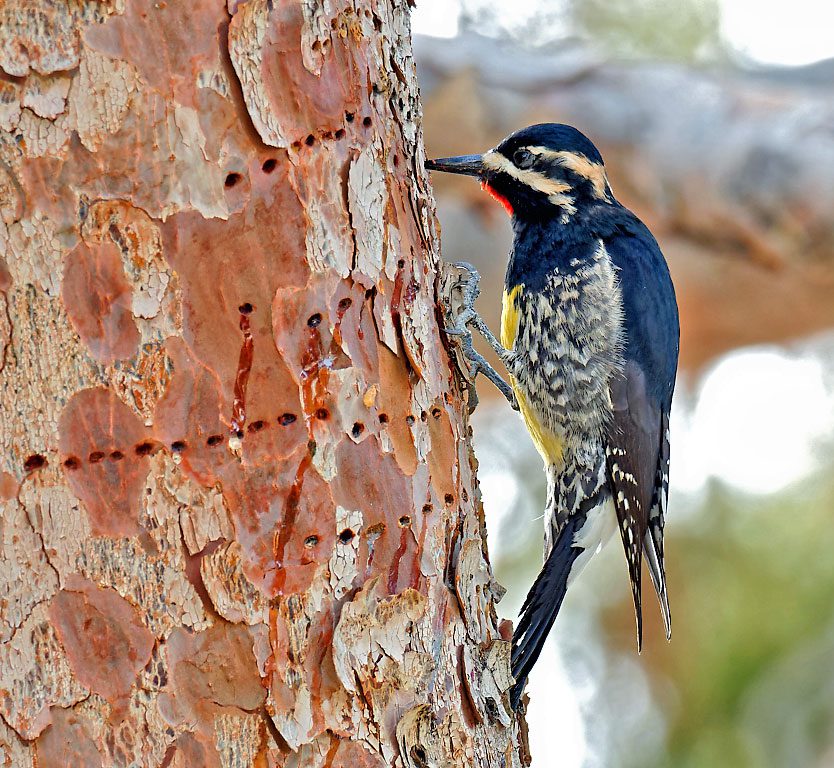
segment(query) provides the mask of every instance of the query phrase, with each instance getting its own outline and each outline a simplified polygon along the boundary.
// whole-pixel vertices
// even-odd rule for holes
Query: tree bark
[[[148,0],[10,0],[0,7],[0,437],[2,441],[0,545],[0,747],[5,765],[36,766],[518,766],[527,760],[519,725],[507,707],[509,642],[499,631],[493,603],[500,593],[487,559],[482,514],[459,381],[440,336],[436,308],[438,245],[433,202],[427,186],[406,0],[152,2]]]

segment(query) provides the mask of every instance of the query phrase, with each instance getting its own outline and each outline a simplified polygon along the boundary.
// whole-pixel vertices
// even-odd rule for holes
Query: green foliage
[[[720,48],[720,10],[717,0],[679,0],[673,3],[666,0],[570,0],[569,11],[573,26],[580,35],[588,38],[608,55],[629,58],[648,58],[691,61],[715,56]]]
[[[664,653],[664,675],[670,677],[679,700],[678,715],[672,719],[667,759],[661,764],[691,768],[724,768],[814,765],[832,742],[834,667],[834,557],[834,528],[831,517],[834,486],[824,477],[813,483],[765,498],[742,497],[715,486],[690,531],[670,537],[669,556],[676,622],[674,644]],[[796,759],[805,753],[807,761]]]

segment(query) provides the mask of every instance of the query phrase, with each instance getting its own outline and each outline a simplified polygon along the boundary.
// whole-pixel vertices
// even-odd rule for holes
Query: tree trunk
[[[486,555],[483,522],[459,383],[440,336],[435,303],[438,249],[433,202],[428,192],[406,0],[273,1],[9,0],[0,6],[0,245],[0,437],[3,443],[0,483],[0,747],[7,766],[517,766],[527,760],[518,724],[507,708],[509,642],[499,631],[493,605],[498,593]]]

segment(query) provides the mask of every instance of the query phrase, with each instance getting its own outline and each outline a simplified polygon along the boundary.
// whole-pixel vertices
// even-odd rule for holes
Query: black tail
[[[572,545],[576,531],[585,521],[585,514],[574,514],[569,517],[537,578],[527,596],[521,610],[521,618],[514,630],[511,660],[512,674],[516,682],[510,692],[511,706],[516,710],[529,673],[539,656],[566,594],[567,582],[572,565],[583,549]]]

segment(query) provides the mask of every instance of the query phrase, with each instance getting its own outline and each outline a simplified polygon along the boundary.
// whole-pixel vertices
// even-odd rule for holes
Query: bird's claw
[[[513,409],[518,411],[519,407],[515,393],[512,388],[480,353],[475,350],[471,332],[467,331],[460,334],[462,352],[469,365],[469,378],[473,383],[478,373],[482,373],[495,385],[508,401]]]
[[[469,272],[476,281],[480,281],[480,275],[477,269],[470,262],[462,261],[455,262],[451,262],[451,266]]]
[[[455,262],[450,265],[467,275],[460,274],[452,285],[452,289],[460,291],[461,307],[454,318],[454,324],[444,329],[446,335],[458,339],[457,343],[464,358],[468,365],[468,377],[470,393],[470,413],[476,406],[478,401],[475,392],[474,381],[478,373],[483,373],[497,387],[510,403],[514,410],[520,410],[512,387],[501,377],[484,357],[474,349],[471,325],[484,336],[506,365],[506,352],[477,313],[474,304],[480,293],[480,275],[473,265],[467,262]]]

